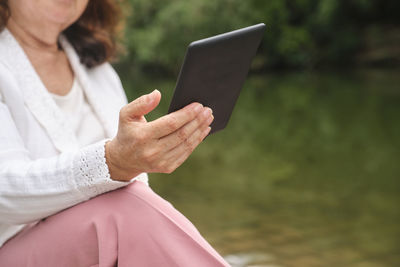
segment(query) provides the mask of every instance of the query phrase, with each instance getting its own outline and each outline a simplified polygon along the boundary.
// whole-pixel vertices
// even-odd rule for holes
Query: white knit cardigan
[[[70,126],[37,74],[20,45],[8,30],[4,29],[0,34],[0,245],[24,228],[26,224],[34,222],[103,193],[128,184],[111,180],[108,168],[105,161],[104,141],[82,148],[78,147],[78,142]],[[60,42],[69,60],[76,77],[80,82],[90,104],[100,120],[108,138],[114,137],[117,130],[119,109],[127,103],[120,80],[111,66],[106,63],[92,69],[88,69],[80,63],[78,56],[66,39],[61,37]],[[144,173],[135,178],[147,183],[147,174]]]

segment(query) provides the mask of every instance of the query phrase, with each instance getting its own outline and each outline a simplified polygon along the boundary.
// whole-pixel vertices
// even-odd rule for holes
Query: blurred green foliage
[[[268,28],[258,56],[254,62],[253,69],[278,68],[310,68],[324,66],[343,66],[351,63],[384,64],[400,63],[398,44],[400,40],[400,26],[399,19],[400,1],[394,0],[276,0],[171,0],[127,0],[129,4],[126,38],[127,55],[123,61],[138,69],[158,69],[176,74],[182,61],[186,46],[192,41],[257,23],[264,22]],[[379,50],[376,54],[370,50]]]

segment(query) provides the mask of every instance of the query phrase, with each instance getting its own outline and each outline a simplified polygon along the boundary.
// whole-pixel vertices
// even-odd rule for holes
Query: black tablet
[[[189,45],[186,54],[183,65],[182,65],[168,113],[176,111],[193,102],[198,102],[213,109],[214,120],[211,126],[211,134],[226,127],[241,89],[248,73],[252,60],[256,53],[262,38],[265,28],[265,24],[261,23],[256,25],[208,38],[193,42]]]

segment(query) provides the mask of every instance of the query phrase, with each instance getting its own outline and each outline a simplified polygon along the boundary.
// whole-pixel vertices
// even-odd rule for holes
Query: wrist
[[[134,170],[130,170],[124,166],[124,160],[120,157],[120,153],[118,148],[117,147],[115,139],[112,140],[105,143],[105,153],[106,163],[108,166],[109,171],[111,179],[115,181],[122,181],[126,182],[129,181],[134,177],[140,174],[139,172],[135,172]]]

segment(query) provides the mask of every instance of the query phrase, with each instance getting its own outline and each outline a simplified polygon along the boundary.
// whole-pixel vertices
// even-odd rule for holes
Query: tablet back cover
[[[251,62],[256,53],[262,38],[265,27],[264,23],[194,42],[189,45],[178,79],[173,98],[168,113],[176,111],[193,102],[198,102],[213,109],[214,120],[211,126],[211,134],[226,127],[246,77],[250,68]]]

